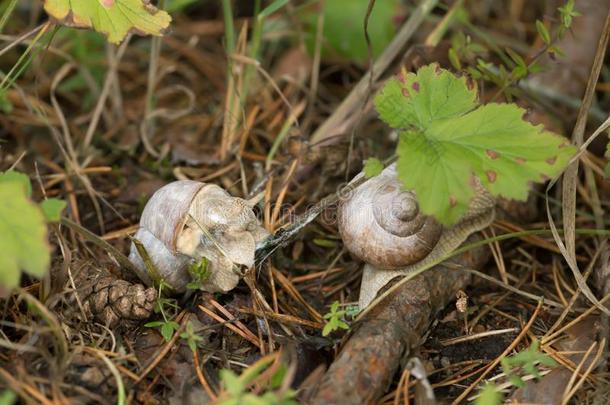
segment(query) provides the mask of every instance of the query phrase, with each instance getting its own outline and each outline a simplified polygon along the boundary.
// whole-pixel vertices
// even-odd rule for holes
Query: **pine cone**
[[[98,321],[106,325],[111,328],[113,328],[125,322],[129,325],[149,318],[153,310],[157,294],[155,288],[147,288],[141,284],[135,284],[125,280],[117,279],[111,276],[103,276],[96,280],[87,287],[80,291],[85,312],[88,316],[92,316]]]

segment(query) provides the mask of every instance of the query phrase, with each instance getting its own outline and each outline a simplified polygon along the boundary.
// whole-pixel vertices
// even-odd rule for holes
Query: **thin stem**
[[[4,12],[1,19],[0,20],[0,32],[2,32],[5,25],[14,10],[17,3],[17,0],[11,0]]]
[[[51,23],[46,23],[40,30],[28,46],[24,52],[19,58],[15,64],[11,69],[6,76],[3,77],[2,82],[0,82],[0,93],[7,90],[23,72],[33,58],[32,51],[37,43],[47,31]],[[37,50],[38,53],[41,50]]]

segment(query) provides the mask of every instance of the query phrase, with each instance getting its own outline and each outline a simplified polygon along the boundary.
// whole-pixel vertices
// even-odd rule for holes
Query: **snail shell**
[[[394,167],[390,166],[379,175],[369,180],[353,191],[353,195],[343,201],[339,208],[338,219],[339,230],[346,248],[362,260],[380,269],[393,269],[403,267],[420,261],[430,253],[440,238],[443,226],[432,218],[421,213],[414,193],[407,191],[402,191],[400,182],[397,178]]]
[[[160,277],[176,292],[184,292],[191,279],[188,269],[191,264],[205,257],[208,261],[208,277],[200,288],[210,292],[227,292],[236,286],[240,277],[236,270],[240,266],[251,267],[254,263],[255,243],[266,236],[266,232],[261,228],[253,211],[246,201],[232,196],[219,186],[188,180],[183,180],[170,183],[155,192],[143,210],[138,231],[135,236],[145,248]],[[146,273],[146,266],[133,242],[129,258],[139,268],[141,273]],[[148,280],[142,280],[150,284],[150,275]]]
[[[463,243],[469,235],[488,226],[494,218],[495,198],[477,181],[475,185],[475,194],[465,215],[455,224],[445,228],[432,218],[419,212],[414,193],[402,191],[400,182],[397,177],[395,165],[390,165],[380,174],[353,190],[352,194],[342,201],[338,211],[339,229],[346,248],[365,262],[359,298],[360,308],[365,308],[376,297],[378,292],[393,279],[435,264]]]

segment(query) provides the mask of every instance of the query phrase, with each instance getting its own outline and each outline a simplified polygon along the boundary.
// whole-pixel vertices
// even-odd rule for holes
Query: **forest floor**
[[[608,220],[610,183],[604,173],[607,136],[602,135],[580,155],[580,172],[550,189],[532,187],[528,204],[510,205],[478,237],[485,242],[475,269],[452,281],[455,289],[439,295],[401,297],[417,311],[428,311],[416,319],[378,304],[385,324],[376,326],[373,314],[357,319],[362,262],[345,249],[337,228],[337,205],[321,205],[361,171],[366,158],[393,159],[397,136],[377,118],[371,102],[381,84],[403,66],[411,72],[432,62],[477,81],[481,101],[515,102],[527,110],[526,119],[572,139],[577,121],[586,126],[585,139],[607,120],[610,109],[610,66],[597,45],[608,35],[609,0],[578,0],[571,28],[553,45],[563,53],[545,47],[536,20],[543,22],[554,37],[565,1],[395,1],[389,23],[392,35],[384,40],[383,19],[372,13],[368,30],[374,44],[369,51],[363,32],[367,0],[354,12],[341,0],[325,1],[344,5],[332,14],[319,13],[318,2],[246,1],[228,1],[165,1],[174,21],[164,37],[130,36],[119,45],[111,45],[98,32],[48,25],[41,2],[19,2],[7,21],[0,23],[0,172],[14,169],[30,177],[34,202],[53,196],[66,201],[62,222],[48,225],[51,265],[42,279],[23,275],[21,285],[3,298],[0,335],[0,403],[114,403],[229,404],[356,403],[354,398],[380,404],[421,403],[607,403],[610,386],[607,361],[608,321],[602,309],[610,295],[610,252],[607,241]],[[318,209],[319,215],[257,261],[234,290],[224,294],[193,291],[178,295],[164,294],[161,287],[146,285],[124,263],[146,202],[163,184],[184,179],[217,184],[234,196],[259,200],[253,211],[271,235]],[[376,330],[396,352],[382,353],[362,342],[371,342]],[[406,23],[413,26],[393,54],[383,51]],[[513,73],[520,60],[541,66],[516,81]],[[339,52],[322,52],[323,41],[346,41],[352,44]],[[360,374],[336,375],[342,351],[347,365]],[[256,17],[256,4],[279,6],[272,14]],[[322,17],[330,27],[322,33],[309,25]],[[4,79],[14,66],[23,66],[6,87]],[[330,320],[349,327],[323,331]],[[25,66],[18,60],[35,41]],[[549,217],[557,228],[568,231],[553,236]],[[387,326],[397,325],[398,336],[387,334]],[[596,60],[601,67],[599,78],[593,73]],[[324,387],[331,387],[332,397],[324,397]]]

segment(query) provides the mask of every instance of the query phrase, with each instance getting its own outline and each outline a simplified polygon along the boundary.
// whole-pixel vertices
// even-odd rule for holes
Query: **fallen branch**
[[[311,402],[313,404],[361,404],[370,403],[381,397],[389,385],[403,358],[412,353],[414,349],[422,343],[422,338],[436,314],[455,298],[458,291],[464,288],[470,283],[471,277],[470,273],[456,269],[456,265],[471,268],[481,268],[489,259],[489,250],[483,246],[462,254],[451,260],[451,264],[439,264],[404,284],[393,294],[374,308],[354,327],[349,339],[323,378],[318,391]],[[467,244],[481,237],[477,235],[469,237]]]

